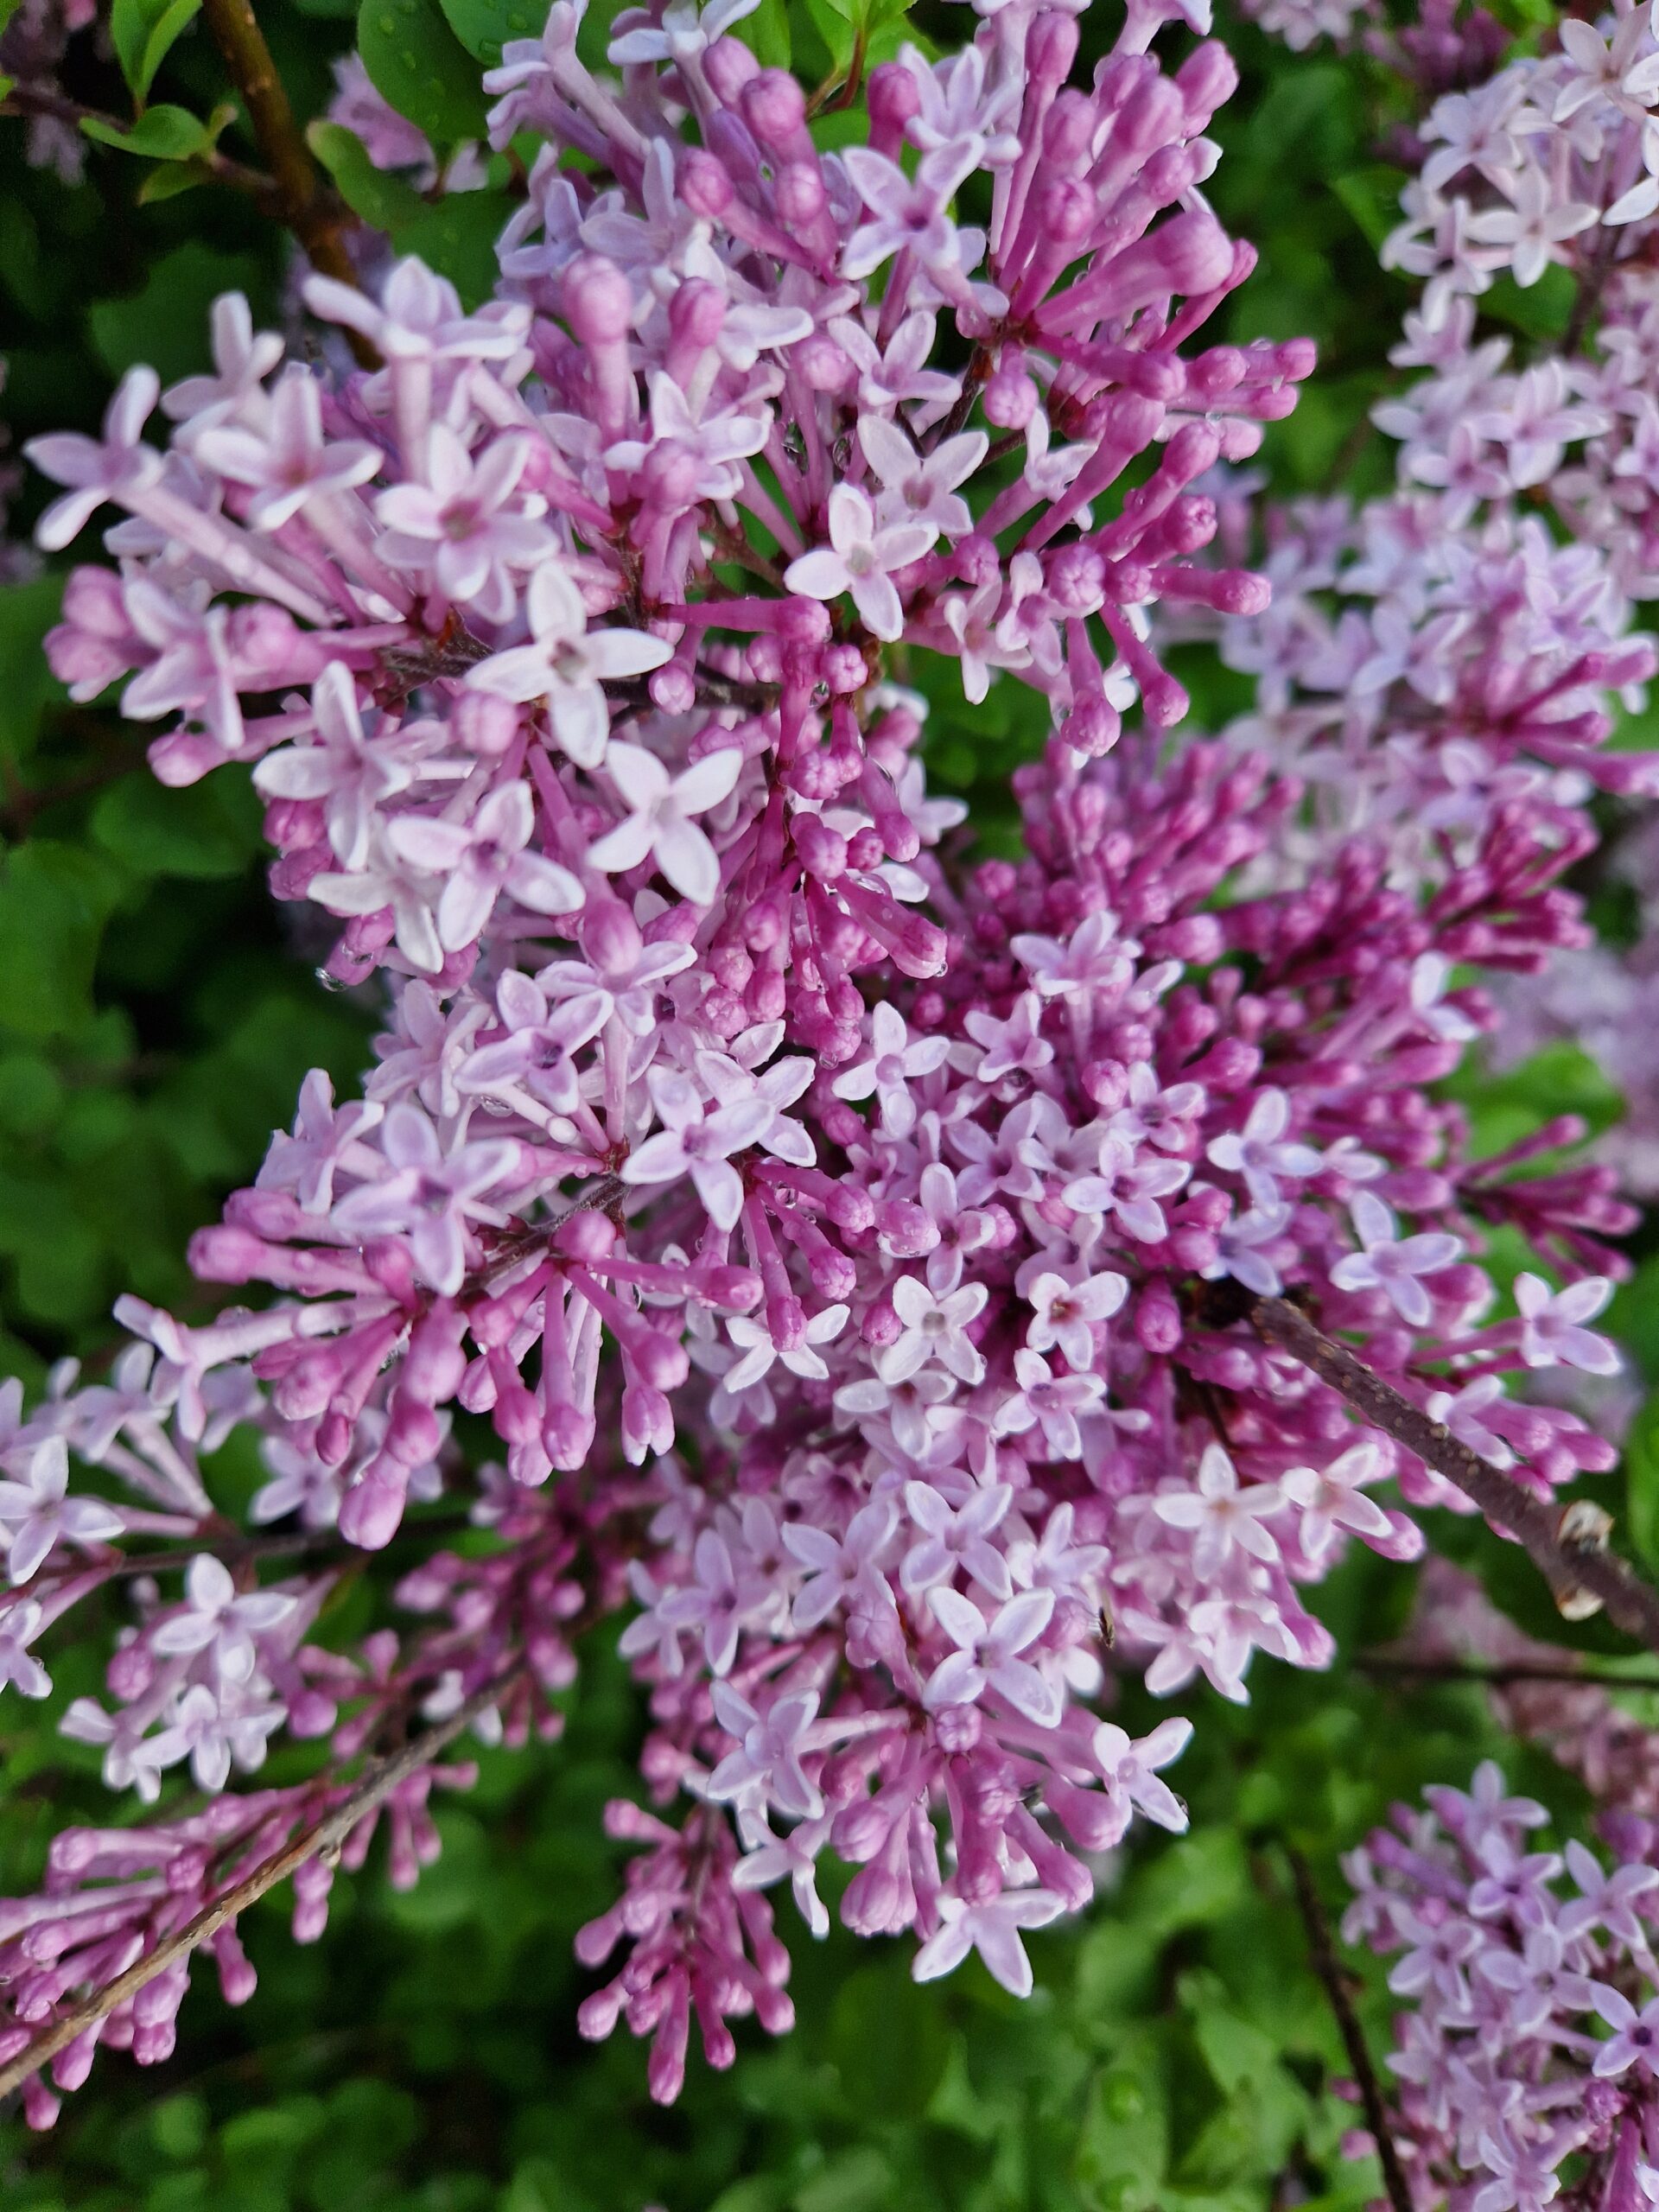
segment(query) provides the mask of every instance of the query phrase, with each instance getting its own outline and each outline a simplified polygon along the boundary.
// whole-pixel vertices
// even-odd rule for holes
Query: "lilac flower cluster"
[[[1612,1867],[1576,1840],[1561,1853],[1536,1847],[1547,1813],[1535,1801],[1506,1796],[1500,1770],[1489,1762],[1478,1770],[1470,1792],[1432,1787],[1426,1814],[1404,1807],[1344,1863],[1355,1895],[1343,1923],[1344,1936],[1393,1959],[1388,1986],[1414,2008],[1402,2014],[1389,2066],[1400,2085],[1391,2130],[1417,2206],[1468,2206],[1471,2212],[1537,2212],[1557,2199],[1563,2162],[1579,2160],[1572,2201],[1615,2212],[1637,2212],[1659,2195],[1659,2129],[1654,2053],[1659,2044],[1659,1971],[1651,1948],[1659,1891],[1652,1823],[1630,1815],[1608,1816],[1602,1824]]]
[[[1164,737],[1187,707],[1149,632],[1153,603],[1259,614],[1264,580],[1199,559],[1219,527],[1206,473],[1249,455],[1312,364],[1303,345],[1193,342],[1251,263],[1203,197],[1232,64],[1209,41],[1168,71],[1149,49],[1175,0],[1139,0],[1084,90],[1072,12],[1013,0],[938,65],[909,50],[870,76],[868,143],[821,151],[800,89],[728,35],[733,7],[624,22],[605,78],[580,60],[568,0],[491,75],[493,137],[544,139],[485,308],[404,261],[376,299],[313,277],[312,311],[367,340],[383,365],[334,375],[292,359],[229,298],[214,315],[214,372],[169,390],[131,371],[97,440],[39,439],[32,457],[65,488],[40,529],[60,549],[109,502],[115,566],[77,569],[48,651],[78,697],[118,683],[164,782],[245,763],[266,802],[275,890],[339,921],[328,977],[386,980],[388,1021],[360,1099],[309,1078],[293,1127],[191,1255],[204,1281],[278,1294],[197,1327],[124,1300],[135,1343],[105,1382],[67,1375],[4,1434],[3,1663],[25,1695],[46,1691],[36,1640],[152,1537],[191,1558],[180,1596],[137,1577],[133,1630],[66,1725],[144,1797],[186,1764],[204,1791],[257,1769],[276,1730],[332,1740],[316,1783],[214,1798],[206,1813],[60,1840],[44,1892],[0,1916],[1,2063],[344,1795],[344,1767],[397,1728],[488,1699],[487,1731],[555,1733],[579,1627],[632,1606],[622,1644],[651,1694],[645,1809],[613,1808],[613,1831],[642,1846],[618,1905],[582,1934],[585,1962],[625,1955],[581,2023],[650,2037],[652,2093],[677,2093],[694,2018],[710,2061],[730,2062],[734,2019],[786,2027],[788,1960],[764,1891],[785,1881],[815,1933],[823,1853],[857,1867],[840,1910],[858,1933],[914,1932],[924,1979],[976,1952],[1009,1989],[1031,1986],[1020,1932],[1081,1907],[1133,1815],[1184,1824],[1163,1774],[1189,1732],[1173,1718],[1137,1742],[1101,1713],[1103,1627],[1160,1695],[1202,1678],[1238,1700],[1255,1652],[1321,1666],[1332,1645],[1300,1599],[1355,1540],[1408,1559],[1422,1540],[1397,1505],[1465,1502],[1249,1328],[1239,1302],[1294,1287],[1404,1393],[1541,1494],[1612,1455],[1575,1414],[1506,1398],[1507,1374],[1615,1361],[1594,1320],[1629,1218],[1602,1168],[1516,1178],[1563,1129],[1478,1164],[1430,1092],[1486,1012],[1452,966],[1529,969],[1580,931],[1560,874],[1590,842],[1581,791],[1511,772],[1514,758],[1592,763],[1603,689],[1652,664],[1578,600],[1489,717],[1502,756],[1430,863],[1402,877],[1384,839],[1340,830],[1306,864],[1300,782],[1263,753]],[[257,1431],[269,1474],[251,1516],[380,1549],[417,1504],[461,1484],[495,1548],[416,1566],[397,1593],[424,1625],[344,1657],[312,1637],[334,1567],[259,1585],[257,1548],[225,1543],[203,1463],[238,1422]],[[1055,728],[1044,760],[1016,775],[1027,856],[969,866],[921,771],[922,701],[899,681],[914,649],[956,658],[970,702],[999,677],[1040,691]],[[84,2031],[52,2071],[73,2087],[105,2038],[160,2056],[187,1979],[181,1962]],[[1498,1224],[1526,1235],[1566,1287],[1526,1275],[1517,1315],[1495,1319],[1480,1240]],[[1457,734],[1448,702],[1417,688],[1422,804]],[[1441,607],[1441,653],[1471,696],[1503,681]],[[448,1436],[456,1410],[489,1421],[505,1461],[470,1477]],[[393,1801],[395,1865],[419,1863],[429,1770]],[[1370,693],[1405,696],[1425,657],[1400,652]],[[321,1926],[327,1875],[303,1878],[296,1933]]]

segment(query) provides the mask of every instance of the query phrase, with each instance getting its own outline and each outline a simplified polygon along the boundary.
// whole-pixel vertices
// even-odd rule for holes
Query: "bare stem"
[[[319,273],[354,287],[359,280],[343,245],[341,214],[331,194],[324,189],[297,124],[284,87],[249,0],[203,0],[203,16],[247,111],[250,123],[270,173],[281,214]]]
[[[1310,1961],[1326,1993],[1360,2095],[1369,2130],[1376,2145],[1392,2212],[1414,2212],[1411,2194],[1389,2126],[1386,2101],[1359,2023],[1349,1995],[1346,1974],[1336,1954],[1329,1922],[1306,1858],[1287,1841],[1284,1847],[1308,1937]]]
[[[1291,1355],[1335,1390],[1373,1427],[1387,1433],[1464,1492],[1488,1519],[1518,1540],[1543,1574],[1563,1614],[1581,1615],[1586,1596],[1598,1601],[1615,1624],[1649,1649],[1659,1653],[1659,1593],[1637,1576],[1624,1561],[1605,1548],[1605,1538],[1579,1541],[1563,1532],[1573,1510],[1541,1500],[1503,1471],[1481,1457],[1283,1298],[1255,1298],[1249,1316],[1262,1338]]]
[[[437,1756],[501,1695],[507,1680],[499,1679],[467,1699],[454,1713],[423,1731],[400,1750],[372,1763],[341,1802],[257,1866],[236,1885],[108,1984],[91,1993],[40,2033],[0,2073],[0,2098],[10,2094],[60,2051],[162,1973],[207,1941],[270,1890],[312,1859],[338,1848],[360,1821]]]

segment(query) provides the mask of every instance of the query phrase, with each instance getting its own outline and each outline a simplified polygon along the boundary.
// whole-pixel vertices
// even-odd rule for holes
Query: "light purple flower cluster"
[[[162,1536],[194,1555],[180,1597],[137,1580],[134,1629],[68,1726],[143,1795],[186,1763],[205,1790],[258,1766],[275,1729],[334,1738],[322,1779],[60,1847],[44,1893],[0,1922],[1,2058],[227,1888],[260,1847],[312,1820],[362,1748],[485,1694],[508,1738],[554,1731],[580,1625],[632,1605],[622,1644],[652,1694],[643,1772],[657,1811],[614,1808],[613,1831],[641,1844],[622,1900],[581,1937],[588,1963],[626,1953],[581,2019],[651,2037],[653,2094],[677,2093],[694,2018],[710,2060],[729,2062],[734,2019],[786,2026],[788,1960],[762,1891],[785,1880],[815,1933],[823,1852],[857,1866],[841,1911],[861,1934],[915,1932],[919,1977],[977,1953],[1011,1990],[1031,1986],[1020,1932],[1082,1906],[1134,1812],[1174,1828],[1185,1816],[1160,1776],[1189,1732],[1173,1719],[1137,1743],[1097,1712],[1103,1622],[1160,1694],[1203,1678],[1238,1700],[1255,1651],[1320,1666],[1332,1645],[1300,1599],[1354,1538],[1405,1559],[1421,1537],[1372,1487],[1395,1477],[1408,1503],[1465,1502],[1249,1328],[1241,1303],[1294,1287],[1401,1389],[1542,1493],[1612,1455],[1577,1417],[1504,1397],[1507,1373],[1613,1359],[1592,1329],[1628,1216],[1602,1169],[1513,1174],[1567,1129],[1473,1164],[1433,1084],[1486,1013],[1452,966],[1528,969],[1579,928],[1559,875],[1591,838],[1571,792],[1497,789],[1409,880],[1376,836],[1332,836],[1299,866],[1300,783],[1262,755],[1163,737],[1187,703],[1148,641],[1152,603],[1260,612],[1262,579],[1198,562],[1218,518],[1198,480],[1290,406],[1308,348],[1191,342],[1251,264],[1203,200],[1231,63],[1207,42],[1168,73],[1148,48],[1175,4],[1139,0],[1085,91],[1071,12],[1012,0],[942,63],[908,52],[870,77],[868,143],[821,152],[798,86],[683,9],[621,29],[607,79],[584,66],[565,0],[539,40],[505,49],[492,130],[547,140],[503,249],[501,294],[474,315],[417,263],[395,269],[378,300],[313,278],[312,309],[364,337],[384,365],[334,378],[289,360],[232,298],[215,315],[215,372],[169,391],[131,372],[97,440],[38,440],[33,457],[67,489],[41,526],[58,548],[111,501],[117,567],[78,569],[50,652],[80,697],[118,681],[167,782],[245,762],[267,802],[276,890],[340,919],[330,976],[388,979],[389,1020],[360,1100],[314,1076],[257,1181],[192,1248],[202,1279],[279,1294],[200,1327],[124,1300],[136,1343],[105,1383],[68,1376],[6,1435],[0,1516],[12,1554],[0,1654],[25,1694],[47,1688],[34,1641],[83,1593],[129,1568],[117,1539]],[[331,1569],[258,1587],[256,1553],[223,1545],[202,1463],[238,1421],[257,1428],[270,1475],[252,1516],[380,1548],[416,1503],[464,1483],[496,1549],[416,1566],[398,1596],[427,1625],[345,1658],[310,1639]],[[1056,734],[1016,782],[1028,857],[966,867],[916,757],[924,717],[893,647],[955,657],[969,701],[999,673],[1046,696]],[[1505,753],[1589,755],[1599,686],[1649,662],[1568,643],[1510,699]],[[1494,1321],[1483,1226],[1518,1228],[1564,1279]],[[102,2032],[149,2058],[167,2046],[182,1965],[114,2011]],[[456,1409],[491,1422],[505,1460],[471,1478],[448,1439]],[[405,1870],[429,1847],[419,1777],[400,1799]],[[1423,695],[1421,774],[1451,742]],[[327,1873],[302,1885],[300,1934],[321,1925]],[[92,2027],[53,2069],[69,2086],[92,2061]],[[142,435],[158,397],[175,429],[165,454]],[[111,1479],[72,1497],[68,1454]]]
[[[1344,1865],[1356,1894],[1342,1924],[1344,1936],[1394,1959],[1388,1986],[1414,2006],[1398,2019],[1399,2046],[1388,2062],[1400,2085],[1391,2129],[1416,2205],[1490,2212],[1537,2212],[1557,2199],[1564,2162],[1576,2160],[1571,2201],[1614,2212],[1640,2212],[1659,2198],[1659,1972],[1651,1945],[1659,1899],[1653,1824],[1631,1815],[1608,1815],[1602,1824],[1612,1867],[1576,1840],[1561,1853],[1538,1847],[1547,1813],[1535,1801],[1506,1796],[1500,1770],[1489,1762],[1477,1771],[1471,1791],[1430,1788],[1427,1814],[1402,1806]]]

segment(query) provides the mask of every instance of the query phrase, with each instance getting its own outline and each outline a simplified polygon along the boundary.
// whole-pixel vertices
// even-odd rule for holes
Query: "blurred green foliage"
[[[0,2212],[1262,2212],[1288,2202],[1344,2212],[1376,2194],[1373,2165],[1342,2156],[1352,2109],[1330,2091],[1346,2065],[1287,1881],[1285,1838],[1308,1852],[1328,1897],[1340,1899],[1336,1861],[1395,1800],[1499,1754],[1513,1779],[1573,1818],[1573,1787],[1536,1756],[1498,1742],[1480,1692],[1257,1669],[1249,1709],[1187,1693],[1198,1733],[1173,1778],[1192,1803],[1187,1838],[1151,1837],[1109,1870],[1086,1923],[1033,1941],[1038,1993],[1020,2007],[971,1964],[944,1985],[913,1986],[905,1946],[806,1939],[784,1900],[800,2026],[780,2044],[750,2034],[729,2076],[694,2065],[685,2101],[665,2114],[645,2101],[642,2055],[624,2034],[594,2050],[575,2037],[575,1929],[613,1897],[622,1853],[601,1833],[605,1799],[632,1791],[641,1712],[603,1634],[592,1638],[563,1744],[518,1756],[484,1753],[478,1787],[442,1803],[443,1858],[410,1895],[390,1893],[378,1866],[339,1882],[327,1937],[296,1950],[273,1897],[245,1925],[262,1981],[245,2011],[228,2012],[200,1968],[175,2062],[150,2075],[107,2056],[49,2139],[0,2126]],[[39,653],[62,586],[59,572],[0,593],[0,1368],[37,1380],[51,1359],[104,1353],[118,1290],[206,1311],[181,1263],[186,1237],[253,1168],[312,1065],[348,1086],[364,1059],[373,1004],[325,994],[311,972],[323,944],[264,892],[257,804],[238,771],[169,792],[144,768],[144,732],[62,696]],[[12,435],[94,424],[116,376],[140,359],[175,378],[202,363],[207,302],[236,286],[264,320],[284,314],[285,242],[240,199],[199,179],[201,146],[256,158],[191,0],[116,0],[107,53],[76,55],[74,95],[113,119],[75,186],[25,164],[19,128],[0,130],[0,295]],[[1269,430],[1261,463],[1281,493],[1375,489],[1390,465],[1368,421],[1406,294],[1375,259],[1396,196],[1384,80],[1365,62],[1298,57],[1228,22],[1244,82],[1215,126],[1225,154],[1212,188],[1222,217],[1261,248],[1260,270],[1229,305],[1225,336],[1313,334],[1325,365],[1291,420]],[[373,79],[447,150],[479,129],[478,67],[539,21],[538,0],[276,0],[258,12],[314,149],[348,205],[480,295],[511,171],[498,159],[487,190],[439,207],[371,169],[351,134],[321,121],[331,60],[359,35]],[[0,1890],[32,1885],[55,1829],[109,1810],[89,1759],[54,1733],[67,1698],[96,1686],[93,1654],[67,1659],[47,1709],[0,1704]],[[1011,769],[1041,747],[1032,695],[1008,683],[966,714],[954,674],[921,653],[905,674],[934,702],[931,773],[969,798],[986,845],[1012,850]],[[742,27],[762,57],[819,83],[895,49],[907,19],[889,0],[766,0]],[[1617,1106],[1591,1067],[1561,1055],[1459,1093],[1483,1151],[1505,1145],[1569,1099],[1601,1122]],[[1362,1554],[1318,1594],[1345,1655],[1386,1640],[1404,1619],[1414,1577]],[[1608,1649],[1595,1626],[1563,1631],[1527,1563],[1480,1528],[1446,1516],[1434,1540],[1478,1572],[1526,1627]],[[1659,1419],[1643,1417],[1630,1460],[1633,1537],[1659,1566]],[[1182,658],[1200,728],[1242,705],[1241,683],[1198,652]],[[1649,1373],[1659,1372],[1659,1259],[1620,1303]],[[921,0],[908,31],[942,44],[963,35],[962,10]],[[1389,2003],[1373,1973],[1362,2006],[1374,2050],[1387,2050]],[[594,5],[582,36],[596,58],[613,8]],[[1105,0],[1084,28],[1098,45],[1116,19]],[[1151,1726],[1158,1709],[1130,1694],[1124,1724]]]

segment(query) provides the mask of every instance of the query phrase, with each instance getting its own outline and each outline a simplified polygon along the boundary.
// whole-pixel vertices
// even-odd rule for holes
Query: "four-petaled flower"
[[[830,544],[804,554],[791,563],[783,579],[790,591],[824,602],[850,593],[861,620],[876,638],[891,641],[901,636],[904,620],[902,604],[892,575],[926,555],[939,533],[932,522],[919,520],[880,521],[867,494],[856,486],[838,483],[830,492],[826,509]]]
[[[733,793],[744,758],[736,747],[722,747],[708,753],[674,776],[645,747],[618,741],[610,746],[604,760],[607,771],[631,812],[590,848],[588,863],[606,874],[621,873],[652,857],[671,886],[694,906],[710,906],[720,891],[721,869],[713,846],[691,817],[717,807]]]

